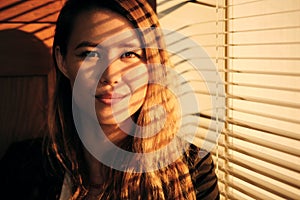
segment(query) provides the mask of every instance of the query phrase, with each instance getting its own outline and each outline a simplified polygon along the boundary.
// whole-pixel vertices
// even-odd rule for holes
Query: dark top
[[[42,139],[36,139],[34,140],[29,140],[12,144],[0,162],[0,180],[1,184],[0,189],[0,195],[1,199],[10,200],[18,199],[27,200],[52,200],[59,199],[64,178],[63,174],[56,174],[50,165],[46,155],[42,151]],[[191,150],[192,152],[196,152],[188,163],[197,198],[197,199],[212,200],[219,199],[219,192],[217,182],[217,178],[214,171],[214,165],[210,153],[203,151],[192,145]]]

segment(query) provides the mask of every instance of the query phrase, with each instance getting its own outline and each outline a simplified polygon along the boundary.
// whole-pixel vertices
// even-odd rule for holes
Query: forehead
[[[82,41],[91,41],[95,43],[99,43],[111,38],[114,38],[114,40],[119,42],[124,41],[129,41],[137,38],[137,36],[133,30],[134,28],[132,24],[124,17],[117,13],[107,9],[96,9],[94,10],[86,11],[78,15],[74,22],[72,33],[70,37],[70,45],[77,45],[74,43],[79,43]]]

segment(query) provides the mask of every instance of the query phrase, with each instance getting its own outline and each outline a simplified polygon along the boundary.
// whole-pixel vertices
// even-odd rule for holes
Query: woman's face
[[[59,47],[56,48],[56,57],[58,66],[64,75],[68,77],[73,88],[74,99],[77,106],[86,113],[96,112],[97,119],[100,124],[113,124],[120,123],[135,113],[142,106],[146,94],[148,79],[148,73],[145,61],[145,56],[139,39],[132,26],[127,19],[116,13],[106,9],[95,10],[83,12],[76,18],[67,48],[67,53],[64,57],[60,54]],[[93,104],[94,111],[88,104]]]

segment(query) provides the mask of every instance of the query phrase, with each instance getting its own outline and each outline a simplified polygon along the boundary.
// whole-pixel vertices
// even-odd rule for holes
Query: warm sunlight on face
[[[81,110],[85,110],[87,102],[85,102],[81,99],[86,99],[85,95],[89,95],[93,98],[99,124],[112,124],[121,123],[135,113],[142,106],[146,94],[148,79],[148,74],[145,59],[144,51],[142,50],[140,41],[131,24],[123,17],[109,10],[100,9],[102,10],[94,10],[80,14],[76,20],[68,45],[67,55],[64,59],[63,65],[65,69],[65,73],[70,80],[72,87],[78,78],[83,87],[82,92],[82,98],[75,98],[75,102]],[[91,110],[86,112],[92,112]]]

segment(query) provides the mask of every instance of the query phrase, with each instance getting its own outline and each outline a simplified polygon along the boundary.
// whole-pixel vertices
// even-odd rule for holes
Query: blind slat
[[[272,134],[288,138],[293,139],[299,141],[300,139],[300,134],[294,133],[295,132],[290,132],[286,130],[282,130],[275,128],[270,127],[270,126],[258,124],[256,123],[251,123],[235,119],[232,118],[228,118],[227,121],[228,122],[233,125],[237,125],[243,127],[255,130],[261,131]]]
[[[295,188],[296,189],[300,189],[300,185],[299,180],[297,177],[289,176],[283,173],[279,173],[275,170],[271,168],[266,167],[262,165],[259,165],[255,162],[251,161],[250,162],[248,158],[243,160],[242,156],[235,158],[231,156],[232,157],[228,157],[224,158],[221,154],[218,158],[219,160],[223,159],[223,163],[224,163],[226,159],[227,161],[243,167],[256,173],[273,179],[281,182]],[[288,169],[283,168],[283,170],[287,173],[289,173]],[[224,164],[219,164],[219,167],[224,168]],[[215,156],[217,154],[213,153],[214,157]],[[266,162],[262,162],[260,163],[264,163]]]
[[[276,183],[269,181],[264,180],[266,179],[260,179],[253,175],[251,175],[245,171],[242,171],[236,168],[232,168],[234,169],[228,169],[229,173],[233,176],[243,180],[264,190],[283,198],[288,199],[296,199],[298,198],[298,194],[296,192],[296,194],[283,188],[276,185]]]
[[[262,146],[268,148],[272,149],[296,156],[300,156],[300,152],[299,147],[297,148],[292,147],[294,146],[288,146],[283,144],[277,143],[264,139],[260,138],[262,137],[258,137],[256,138],[255,136],[250,138],[245,136],[248,136],[234,132],[227,132],[228,136],[243,140],[247,142],[250,142],[254,144]]]
[[[261,160],[287,169],[293,171],[297,173],[300,173],[300,168],[297,164],[296,166],[293,160],[290,160],[290,161],[278,158],[272,155],[261,154],[263,153],[254,149],[249,148],[239,145],[239,146],[231,144],[228,144],[227,146],[230,150],[239,152],[248,156],[254,157]],[[249,144],[248,146],[250,146]]]

